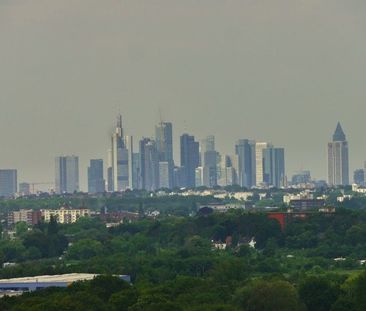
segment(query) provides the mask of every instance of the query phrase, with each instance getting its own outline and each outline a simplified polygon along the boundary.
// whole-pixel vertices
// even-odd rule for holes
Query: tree
[[[299,294],[300,298],[305,304],[309,310],[316,311],[328,311],[337,299],[340,291],[338,286],[332,283],[325,277],[317,277],[313,276],[307,278],[301,282],[299,289]]]
[[[26,222],[22,221],[17,223],[16,222],[15,228],[16,234],[18,237],[22,237],[26,234],[28,230],[28,226]]]
[[[289,283],[285,281],[274,281],[256,280],[258,281],[253,281],[245,287],[241,289],[239,289],[235,295],[235,300],[238,306],[241,310],[250,311],[294,311],[301,310],[301,305],[299,301],[297,293],[294,287]]]

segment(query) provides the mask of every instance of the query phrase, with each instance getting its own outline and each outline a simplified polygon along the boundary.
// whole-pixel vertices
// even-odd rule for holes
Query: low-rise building
[[[38,224],[42,218],[41,216],[41,212],[39,211],[20,209],[22,210],[17,211],[13,211],[8,213],[8,225],[12,226],[19,222],[24,222],[31,226],[34,225]]]
[[[41,210],[42,215],[42,219],[46,222],[50,221],[51,217],[55,217],[58,223],[64,224],[75,223],[78,219],[82,217],[86,217],[90,216],[90,210],[85,208],[75,209],[71,209],[63,207],[63,208],[55,210],[47,209]]]

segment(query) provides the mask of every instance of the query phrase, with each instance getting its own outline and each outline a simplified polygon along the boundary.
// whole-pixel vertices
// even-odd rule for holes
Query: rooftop
[[[71,273],[73,274],[53,275],[46,275],[30,277],[15,278],[7,279],[0,279],[0,286],[1,284],[16,283],[41,283],[48,282],[46,283],[53,282],[65,282],[70,283],[78,281],[91,280],[98,276],[97,274],[77,273]]]

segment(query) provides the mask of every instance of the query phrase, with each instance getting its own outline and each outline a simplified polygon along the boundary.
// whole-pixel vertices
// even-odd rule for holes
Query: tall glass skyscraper
[[[79,191],[79,158],[76,156],[61,156],[55,158],[55,189],[56,193],[73,193]]]
[[[103,160],[101,159],[92,159],[94,160],[90,160],[90,165],[88,168],[88,192],[91,193],[101,193],[105,191],[105,183],[103,171]]]
[[[185,187],[189,187],[191,188],[195,187],[195,175],[196,169],[199,165],[199,143],[195,141],[194,137],[187,134],[183,134],[180,138],[180,143],[181,153],[180,158],[182,171],[182,179],[183,183],[181,186]]]
[[[339,122],[338,123],[335,132],[334,131],[332,142],[328,142],[328,183],[330,186],[347,185],[349,184],[349,166],[348,143],[346,137],[341,126]]]
[[[285,163],[284,148],[279,148],[269,147],[263,150],[263,176],[264,174],[263,180],[265,184],[279,188],[285,186]]]
[[[173,150],[173,144],[172,123],[168,122],[161,122],[155,127],[155,132],[156,146],[158,154],[158,158],[159,162],[165,162],[160,164],[159,165],[160,169],[159,179],[161,179],[160,185],[165,188],[172,188],[173,186],[174,167]]]
[[[0,172],[0,197],[10,197],[14,196],[17,191],[17,170],[13,169],[1,169]]]
[[[130,175],[132,171],[131,167],[129,162],[132,162],[132,137],[124,136],[123,128],[122,123],[122,117],[120,114],[117,119],[117,125],[114,133],[112,136],[112,171],[113,187],[113,191],[124,191],[132,187],[132,182],[130,182]]]
[[[141,189],[144,189],[148,191],[156,191],[159,187],[159,159],[156,145],[155,141],[149,138],[143,138],[140,142],[140,148],[139,152],[140,158],[141,187]]]
[[[255,146],[255,142],[247,139],[240,139],[236,145],[236,154],[238,157],[238,173],[237,171],[239,185],[242,187],[250,188],[256,185],[256,165]]]

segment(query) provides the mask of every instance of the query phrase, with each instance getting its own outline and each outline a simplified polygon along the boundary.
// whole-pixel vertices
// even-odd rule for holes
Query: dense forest
[[[250,213],[239,210],[193,217],[181,216],[169,216],[158,219],[142,218],[136,222],[123,224],[108,230],[98,218],[83,218],[71,225],[59,225],[54,219],[48,224],[39,224],[29,231],[21,223],[17,225],[17,238],[13,240],[4,239],[0,241],[0,262],[16,262],[15,266],[0,269],[0,278],[79,272],[85,272],[109,275],[90,282],[77,283],[66,289],[47,289],[13,298],[3,298],[0,302],[0,310],[253,310],[366,310],[366,300],[363,289],[366,285],[366,276],[362,263],[366,256],[366,211],[340,209],[334,214],[310,213],[306,219],[293,219],[282,232],[277,221],[269,219],[265,213]],[[111,275],[128,274],[132,279],[132,284],[128,285]],[[214,247],[225,243],[226,249]],[[255,247],[248,243],[255,240]]]

